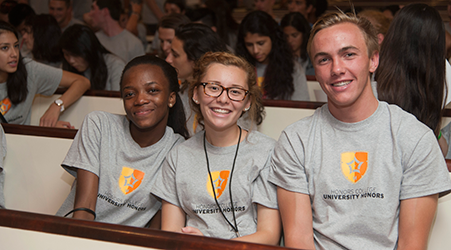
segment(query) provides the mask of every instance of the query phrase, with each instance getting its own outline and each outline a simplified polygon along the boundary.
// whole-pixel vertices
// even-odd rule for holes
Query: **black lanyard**
[[[209,175],[214,198],[219,210],[224,218],[227,222],[232,228],[236,234],[237,237],[241,237],[240,236],[238,228],[236,221],[235,210],[232,195],[232,191],[231,187],[232,181],[233,172],[235,167],[236,159],[238,154],[239,146],[241,139],[242,130],[240,126],[238,126],[240,131],[239,137],[235,154],[231,171],[229,185],[229,191],[230,201],[232,209],[232,213],[234,222],[234,225],[228,220],[221,208],[216,197],[215,187],[213,181],[210,169],[208,156],[206,146],[206,133],[204,133],[204,149],[207,163],[207,167]]]

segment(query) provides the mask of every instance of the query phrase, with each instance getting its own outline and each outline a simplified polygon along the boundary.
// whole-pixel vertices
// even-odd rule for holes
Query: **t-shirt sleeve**
[[[419,141],[407,161],[403,168],[403,176],[401,186],[400,200],[425,196],[447,191],[451,189],[451,182],[449,173],[446,166],[446,163],[438,145],[437,140],[432,132],[433,131],[428,131]]]
[[[101,132],[101,120],[98,114],[93,112],[87,115],[84,120],[81,127],[77,133],[71,146],[62,164],[63,168],[76,178],[76,169],[83,169],[91,172],[98,176],[100,175],[100,154]]]
[[[277,141],[271,161],[271,165],[268,180],[277,186],[293,192],[297,192],[307,194],[309,194],[308,187],[308,181],[304,163],[304,147],[300,139],[296,136],[289,137],[285,130],[281,135],[278,142]]]
[[[59,69],[31,60],[28,62],[26,62],[27,71],[28,75],[28,81],[34,81],[37,87],[37,93],[48,96],[53,95],[59,85],[61,81],[63,72],[62,69]]]
[[[254,190],[252,200],[253,203],[256,203],[272,209],[278,209],[277,196],[277,190],[276,186],[268,181],[269,171],[269,166],[270,162],[268,159],[267,166],[261,170],[259,175],[254,184]]]
[[[161,170],[158,174],[156,180],[151,189],[151,193],[155,196],[172,204],[181,208],[181,204],[179,202],[177,194],[176,177],[176,171],[175,167],[177,162],[177,147],[176,147],[170,151],[166,157],[165,161],[163,163]]]
[[[297,101],[310,101],[310,99],[308,89],[306,76],[303,68],[299,63],[295,62],[293,74],[293,79],[294,91],[290,99],[290,100]]]
[[[111,65],[108,65],[108,72],[111,89],[109,90],[115,91],[119,91],[120,89],[120,81],[122,73],[123,70],[125,66],[125,62],[120,58],[110,53],[108,63]]]
[[[6,155],[6,140],[4,132],[2,127],[0,125],[0,143],[1,141],[0,149],[0,209],[3,208],[5,208],[4,191],[4,182],[5,174],[3,170],[3,164],[4,158]]]

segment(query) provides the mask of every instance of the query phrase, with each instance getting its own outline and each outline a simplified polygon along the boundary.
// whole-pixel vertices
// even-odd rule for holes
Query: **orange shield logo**
[[[226,170],[222,171],[219,171],[211,172],[211,176],[212,176],[214,188],[215,188],[216,198],[219,198],[222,194],[227,184],[230,171]],[[214,198],[213,190],[210,179],[210,176],[207,176],[206,188],[209,194]]]
[[[348,180],[352,183],[357,183],[365,174],[367,169],[368,153],[366,152],[346,152],[341,154],[341,166],[342,172],[347,179]]]
[[[132,192],[140,186],[144,177],[145,173],[141,171],[131,168],[123,166],[121,174],[118,181],[119,186],[122,192],[126,195]]]
[[[2,115],[4,115],[8,112],[11,107],[11,102],[9,98],[7,97],[1,101],[0,102],[0,111]]]

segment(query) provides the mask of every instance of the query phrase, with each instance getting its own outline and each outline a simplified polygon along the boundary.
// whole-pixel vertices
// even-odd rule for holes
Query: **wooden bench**
[[[133,250],[142,249],[181,249],[216,250],[230,249],[243,250],[279,250],[287,248],[235,241],[189,235],[142,228],[132,227],[89,221],[85,221],[38,214],[7,210],[0,210],[0,240],[2,249],[25,249],[29,250],[52,249],[63,249],[67,250],[76,249],[108,249],[112,250],[125,249]]]
[[[10,209],[32,212],[47,214],[55,214],[69,193],[74,178],[64,170],[60,165],[66,155],[75,135],[76,130],[50,128],[7,124],[2,124],[5,131],[7,143],[7,154],[4,161],[5,181],[4,186],[5,206]]]

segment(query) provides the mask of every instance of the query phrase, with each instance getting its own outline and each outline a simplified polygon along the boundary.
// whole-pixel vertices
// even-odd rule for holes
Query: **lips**
[[[138,110],[132,113],[134,114],[134,115],[139,117],[141,116],[145,116],[149,114],[154,110],[150,109],[141,109],[139,110]]]
[[[15,68],[16,66],[17,68],[17,61],[16,60],[14,61],[8,62],[8,66],[9,64],[10,66]]]

